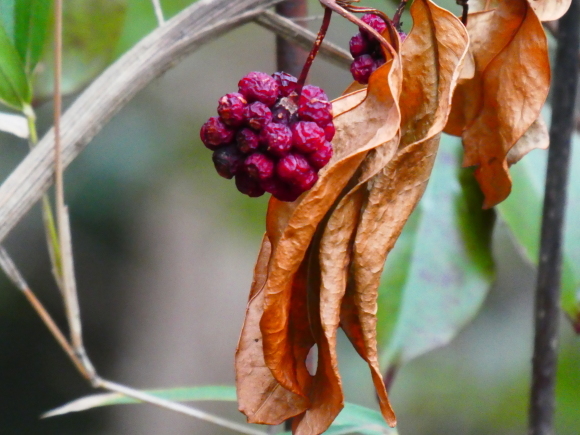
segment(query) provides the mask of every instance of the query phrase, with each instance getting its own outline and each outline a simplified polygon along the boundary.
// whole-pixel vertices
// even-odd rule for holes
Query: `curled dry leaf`
[[[538,117],[548,94],[550,75],[547,42],[541,23],[527,0],[495,1],[481,2],[489,9],[470,14],[467,27],[471,42],[470,49],[474,59],[475,71],[472,79],[462,80],[455,92],[452,109],[445,131],[450,134],[462,137],[465,151],[464,166],[476,166],[475,176],[485,196],[484,208],[489,208],[504,200],[511,192],[511,181],[508,170],[507,153]]]
[[[534,149],[547,149],[549,145],[549,134],[547,126],[541,115],[528,129],[524,134],[509,151],[506,157],[507,161],[510,166],[516,163],[527,154]]]
[[[571,3],[571,0],[528,0],[531,6],[538,17],[542,21],[550,21],[559,19],[568,9]],[[475,11],[480,11],[494,8],[498,4],[499,0],[470,0],[470,10]]]

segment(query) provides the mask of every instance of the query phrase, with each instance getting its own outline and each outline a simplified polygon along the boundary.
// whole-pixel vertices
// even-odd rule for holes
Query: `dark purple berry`
[[[242,125],[244,119],[243,115],[244,107],[246,106],[247,102],[243,95],[239,93],[230,93],[220,98],[217,111],[222,121],[226,124],[232,127],[237,127]]]
[[[259,146],[259,138],[257,133],[253,130],[249,128],[244,128],[239,130],[236,136],[236,140],[238,148],[243,154],[248,154],[257,150]]]
[[[294,185],[296,189],[303,192],[311,189],[318,179],[318,174],[314,170],[310,169],[309,171],[301,173],[298,177],[297,175]]]
[[[371,49],[369,42],[366,36],[359,32],[353,36],[350,40],[349,44],[350,52],[353,57],[357,57],[361,55],[370,53]]]
[[[303,153],[310,153],[315,151],[323,145],[325,141],[325,131],[314,122],[306,121],[301,121],[291,126],[292,132],[292,142],[295,149]]]
[[[243,165],[246,173],[255,180],[263,181],[272,178],[274,171],[274,163],[272,159],[261,153],[257,152],[252,154],[246,158]]]
[[[324,126],[325,136],[326,140],[330,142],[331,142],[335,135],[336,131],[335,127],[333,122],[330,122]]]
[[[258,72],[251,72],[238,82],[239,92],[247,98],[248,102],[260,101],[268,106],[274,105],[278,97],[279,86],[275,79],[266,73]]]
[[[251,197],[257,197],[262,196],[266,191],[261,187],[260,182],[253,179],[244,171],[240,171],[235,175],[235,180],[236,186],[240,192],[247,195]]]
[[[266,151],[271,155],[281,157],[287,154],[290,150],[292,146],[292,137],[293,137],[291,129],[286,125],[278,123],[270,123],[260,132],[260,141],[263,145]]]
[[[313,121],[320,125],[325,125],[332,120],[332,106],[328,99],[328,98],[322,89],[311,85],[305,85],[300,96],[298,112],[300,116],[303,120]]]
[[[307,155],[306,157],[311,166],[315,169],[318,170],[324,167],[330,160],[333,154],[333,150],[331,142],[327,142],[313,153]]]
[[[350,70],[353,77],[356,81],[362,84],[367,84],[371,74],[377,68],[375,61],[371,55],[366,54],[356,58],[351,65]]]
[[[279,100],[271,109],[273,116],[273,122],[278,123],[285,124],[289,124],[298,121],[298,117],[297,110],[298,107],[296,103],[292,98],[284,97]]]
[[[297,83],[297,78],[285,72],[276,72],[271,76],[275,79],[279,86],[278,91],[280,97],[286,97],[290,95],[295,90]]]
[[[291,153],[280,159],[276,166],[276,172],[278,176],[282,181],[293,184],[298,180],[306,173],[312,170],[312,169],[307,160],[300,154]]]
[[[374,14],[366,14],[360,19],[364,22],[379,33],[382,34],[386,29],[386,24],[384,20],[380,17]],[[366,30],[361,28],[361,33],[367,36],[372,36]]]
[[[214,150],[221,145],[231,143],[234,137],[234,131],[227,126],[217,117],[212,117],[200,128],[200,136],[202,141],[208,149]]]
[[[270,110],[264,103],[260,102],[255,102],[248,105],[244,108],[244,118],[247,125],[255,130],[260,130],[272,121],[272,114]]]
[[[212,159],[217,172],[221,176],[230,180],[239,171],[244,161],[244,157],[234,145],[230,144],[231,145],[224,146],[217,149],[213,152]]]

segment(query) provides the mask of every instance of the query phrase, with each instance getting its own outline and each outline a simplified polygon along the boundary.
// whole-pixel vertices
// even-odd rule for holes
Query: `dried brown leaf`
[[[549,135],[548,128],[541,115],[528,129],[524,134],[509,151],[506,157],[507,161],[510,166],[516,163],[528,153],[535,149],[547,149],[549,145]]]
[[[505,199],[512,189],[506,158],[507,153],[538,117],[542,106],[548,94],[550,74],[546,37],[540,22],[527,0],[495,1],[486,2],[489,10],[470,15],[467,26],[471,41],[470,48],[475,61],[476,70],[473,79],[462,81],[457,88],[454,97],[452,110],[445,132],[463,137],[465,151],[464,166],[477,166],[475,175],[485,196],[484,208],[489,208]]]
[[[528,0],[531,6],[540,20],[543,21],[550,21],[559,19],[568,9],[571,3],[571,0]],[[470,10],[474,11],[489,10],[497,7],[501,0],[470,0]]]

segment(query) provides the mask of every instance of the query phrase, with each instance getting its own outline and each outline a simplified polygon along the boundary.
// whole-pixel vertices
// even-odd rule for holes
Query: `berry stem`
[[[324,12],[323,20],[315,42],[309,55],[305,63],[297,83],[296,91],[299,96],[307,78],[309,72],[314,59],[316,56],[327,32],[329,27],[332,14],[332,9],[325,7]]]
[[[467,24],[469,7],[468,2],[468,0],[455,0],[458,5],[462,6],[463,10],[462,11],[462,15],[461,19],[462,23],[466,26]]]
[[[392,23],[395,28],[399,31],[401,31],[401,17],[407,4],[408,0],[401,0],[397,9],[393,17]]]

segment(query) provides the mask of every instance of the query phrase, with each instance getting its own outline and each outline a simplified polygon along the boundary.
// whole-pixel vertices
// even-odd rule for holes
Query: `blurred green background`
[[[267,198],[251,199],[239,194],[232,182],[216,176],[209,153],[198,138],[199,126],[214,113],[219,96],[236,89],[238,79],[251,70],[275,72],[274,35],[251,23],[205,45],[145,89],[106,126],[66,172],[66,199],[71,211],[76,269],[87,349],[101,376],[140,388],[234,383],[233,354],[242,322],[253,264],[263,230]],[[479,314],[449,346],[428,353],[401,368],[391,393],[401,435],[482,434],[523,434],[526,430],[532,335],[532,310],[535,273],[501,219],[497,220],[493,236],[493,254],[497,269],[496,280]],[[0,434],[82,435],[232,433],[222,429],[147,405],[100,409],[40,421],[41,413],[92,391],[80,377],[21,295],[0,275]],[[80,20],[70,38],[70,51],[64,67],[70,78],[70,90],[91,77],[157,25],[149,0],[106,1],[84,0],[65,2]],[[8,237],[6,244],[32,287],[62,325],[64,320],[62,305],[51,277],[39,207],[35,207]],[[563,321],[557,392],[557,434],[577,435],[580,427],[580,343]],[[341,335],[340,362],[348,401],[377,408],[368,369]],[[350,83],[350,73],[317,59],[310,81],[323,87],[333,99]],[[4,179],[27,153],[27,143],[0,132],[0,174]],[[37,82],[37,107],[41,137],[51,124],[50,74]],[[345,48],[356,28],[344,20],[334,18],[328,38]],[[242,421],[233,404],[201,404],[203,408]],[[185,0],[161,1],[168,18],[192,2]],[[386,2],[377,0],[364,3],[384,10]],[[319,3],[311,1],[311,15],[320,15]],[[454,0],[437,2],[457,12]],[[453,147],[452,141],[444,141],[442,147]],[[314,31],[319,20],[308,23]],[[74,101],[74,92],[64,102]]]

